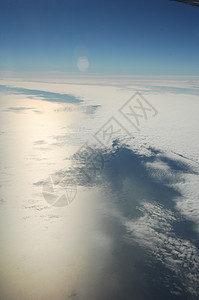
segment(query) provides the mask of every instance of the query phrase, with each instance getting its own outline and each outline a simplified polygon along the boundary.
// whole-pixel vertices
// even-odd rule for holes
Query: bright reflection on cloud
[[[82,72],[83,72],[87,71],[89,67],[89,63],[87,58],[85,57],[80,57],[78,60],[78,61],[77,65],[79,70]]]

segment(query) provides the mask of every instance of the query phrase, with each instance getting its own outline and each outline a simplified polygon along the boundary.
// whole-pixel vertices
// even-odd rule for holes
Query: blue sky
[[[70,72],[80,72],[77,66],[78,56],[86,56],[89,62],[87,73],[103,74],[183,75],[199,75],[199,8],[167,0],[120,1],[56,0],[36,0],[32,1],[26,0],[0,0],[0,70],[54,70]]]

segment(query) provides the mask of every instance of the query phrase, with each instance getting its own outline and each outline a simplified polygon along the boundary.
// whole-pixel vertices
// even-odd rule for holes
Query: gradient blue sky
[[[199,75],[199,8],[167,0],[137,0],[125,1],[52,0],[33,0],[0,0],[0,70],[56,70],[70,72],[78,72],[77,63],[78,55],[87,55],[90,67],[86,73],[107,74],[142,74],[191,75]],[[82,52],[78,50],[81,45],[85,47]]]

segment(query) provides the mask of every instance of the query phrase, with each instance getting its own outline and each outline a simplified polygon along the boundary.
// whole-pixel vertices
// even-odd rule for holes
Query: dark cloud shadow
[[[136,300],[149,299],[198,299],[199,293],[198,284],[199,280],[198,271],[199,266],[198,235],[194,228],[194,223],[184,218],[176,208],[176,199],[183,196],[174,184],[184,181],[183,174],[195,174],[191,167],[180,160],[171,159],[157,149],[150,148],[151,155],[140,155],[128,147],[115,143],[112,150],[98,149],[88,156],[84,153],[78,153],[73,157],[74,161],[73,167],[69,171],[61,170],[55,174],[61,179],[65,175],[73,178],[77,185],[91,188],[98,186],[105,196],[102,202],[107,202],[109,206],[115,208],[118,213],[114,215],[109,209],[101,218],[100,231],[111,237],[112,241],[112,248],[109,260],[94,282],[95,299]],[[113,285],[108,287],[107,282],[112,282],[113,276],[115,281]],[[158,168],[158,165],[165,166],[165,168]]]
[[[53,102],[66,103],[79,103],[83,102],[83,101],[71,95],[67,94],[57,93],[44,91],[38,90],[27,89],[23,88],[19,88],[2,85],[0,85],[0,91],[3,91],[8,93],[17,94],[21,94],[29,96],[31,98],[37,97],[42,99],[41,100]]]

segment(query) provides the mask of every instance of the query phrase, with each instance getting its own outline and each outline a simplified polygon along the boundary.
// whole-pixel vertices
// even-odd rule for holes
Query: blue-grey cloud
[[[40,90],[29,89],[12,87],[4,85],[0,85],[0,91],[3,91],[8,93],[17,94],[21,94],[26,95],[30,98],[39,97],[41,100],[53,102],[68,103],[79,103],[83,102],[82,100],[75,97],[71,95],[44,91]]]
[[[117,275],[120,292],[116,295],[108,290],[103,293],[111,298],[114,294],[114,299],[161,299],[196,299],[199,295],[199,248],[198,235],[195,229],[194,222],[186,219],[176,208],[176,199],[183,196],[174,184],[184,181],[183,174],[196,174],[186,162],[169,158],[159,150],[151,148],[151,156],[140,155],[125,146],[121,147],[117,146],[118,152],[114,155],[104,150],[99,150],[107,163],[102,168],[96,156],[94,161],[88,163],[84,153],[76,155],[73,169],[69,170],[67,174],[73,177],[79,185],[92,186],[100,185],[106,190],[107,200],[118,210],[118,215],[114,215],[109,212],[104,216],[102,230],[110,234],[114,242],[112,253],[113,257],[112,268]],[[67,172],[59,170],[57,176],[64,176]]]

